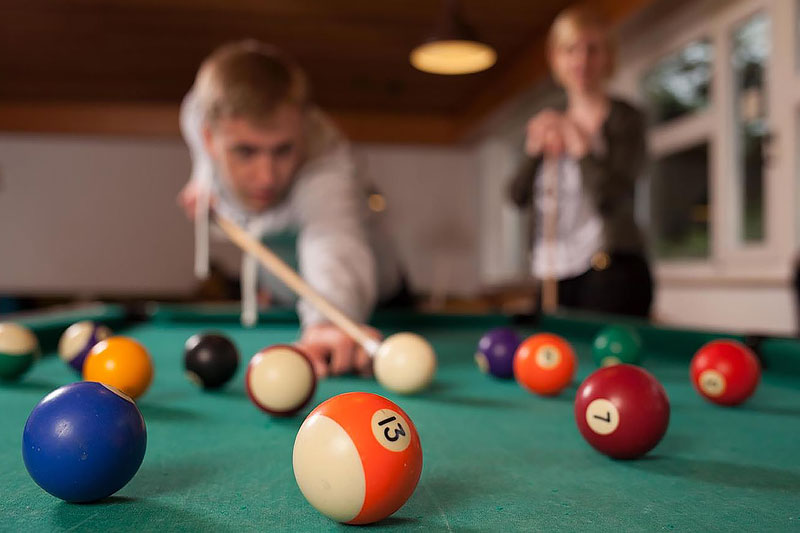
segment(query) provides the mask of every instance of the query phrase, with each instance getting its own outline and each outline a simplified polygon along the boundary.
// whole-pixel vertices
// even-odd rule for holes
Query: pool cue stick
[[[559,163],[557,158],[550,156],[546,156],[543,162],[544,167],[543,177],[545,181],[545,210],[543,220],[543,236],[547,253],[545,260],[545,273],[542,283],[542,310],[547,313],[554,313],[558,306],[558,283],[554,274],[555,250],[558,216],[558,211]]]
[[[245,252],[251,254],[270,272],[278,278],[298,296],[308,301],[330,321],[344,331],[370,355],[374,356],[380,346],[380,342],[370,336],[365,332],[351,319],[326,299],[299,276],[296,272],[265,245],[250,235],[242,228],[234,222],[212,210],[211,218],[222,230],[232,242]]]

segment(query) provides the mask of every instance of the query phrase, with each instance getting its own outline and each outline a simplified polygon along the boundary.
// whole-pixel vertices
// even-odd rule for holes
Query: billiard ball
[[[83,378],[87,381],[96,381],[117,388],[135,400],[145,393],[151,383],[153,376],[153,368],[150,356],[146,349],[139,343],[132,338],[121,336],[113,336],[96,344],[90,351],[85,361],[83,369]]]
[[[383,341],[375,354],[373,363],[376,379],[383,387],[391,391],[402,394],[414,394],[428,387],[432,381],[437,367],[436,355],[430,344],[421,336],[411,333],[398,333],[388,337]]]
[[[352,392],[333,397],[316,407],[304,421],[296,436],[293,452],[293,466],[295,478],[302,493],[309,503],[322,514],[336,521],[351,524],[366,524],[380,521],[397,511],[414,492],[422,471],[422,450],[416,428],[406,413],[397,405],[385,398],[371,393]]]
[[[514,355],[521,341],[518,335],[510,328],[501,327],[491,330],[481,337],[475,357],[476,362],[481,371],[502,378],[513,378],[513,363]]]
[[[698,392],[709,401],[722,405],[733,406],[743,402],[753,394],[760,380],[761,370],[759,360],[751,350],[741,343],[731,340],[716,340],[708,343],[699,349],[692,359],[690,366],[690,375],[691,381]]]
[[[248,365],[245,376],[246,391],[251,401],[261,410],[275,416],[290,416],[302,409],[311,400],[316,388],[316,378],[310,358],[296,346],[286,345],[274,345],[261,350],[252,357]]]
[[[603,329],[595,338],[592,347],[592,353],[595,363],[601,367],[622,363],[639,364],[641,360],[642,343],[641,338],[635,329],[627,326],[613,325]]]
[[[574,414],[580,433],[591,446],[602,453],[617,459],[632,459],[644,455],[658,444],[666,432],[669,423],[670,407],[665,390],[655,377],[640,367],[626,364],[620,364],[599,369],[588,376],[578,389],[574,406]]]
[[[94,346],[98,342],[112,336],[111,330],[103,325],[88,321],[81,321],[73,324],[65,330],[60,338],[58,346],[58,352],[61,359],[72,367],[77,373],[82,373],[83,366],[86,358],[89,352]]]
[[[577,362],[573,349],[567,341],[558,335],[547,333],[540,333],[531,336],[520,344],[515,354],[513,363],[514,375],[518,383],[530,391],[542,395],[550,396],[559,394],[572,380],[576,370]]]
[[[231,340],[223,335],[216,333],[202,333],[190,337],[185,343],[184,362],[186,373],[190,380],[206,389],[213,389],[221,387],[231,379],[237,370],[239,362],[239,353]]]
[[[22,452],[24,463],[32,479],[45,491],[62,500],[79,503],[96,501],[108,497],[121,489],[134,477],[144,458],[147,438],[144,420],[134,401],[117,389],[95,382],[77,382],[57,389],[49,394],[33,409],[24,427]]]
[[[34,334],[27,328],[19,324],[10,322],[1,322],[0,327],[0,380],[14,380],[26,373],[38,358],[40,353],[38,341]]]

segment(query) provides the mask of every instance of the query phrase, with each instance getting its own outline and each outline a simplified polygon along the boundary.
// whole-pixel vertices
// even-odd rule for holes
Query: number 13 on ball
[[[322,403],[311,412],[299,430],[294,444],[293,465],[296,479],[302,493],[313,507],[333,520],[350,524],[366,524],[376,522],[394,513],[406,502],[416,488],[422,469],[422,450],[415,427],[406,413],[398,405],[376,394],[355,392],[339,395]]]

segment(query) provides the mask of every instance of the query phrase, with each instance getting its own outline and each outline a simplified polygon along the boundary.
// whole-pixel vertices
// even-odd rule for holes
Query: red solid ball
[[[576,422],[581,434],[588,443],[600,452],[617,459],[632,459],[644,455],[658,444],[666,432],[669,422],[670,408],[668,398],[663,387],[656,378],[642,368],[632,365],[623,364],[599,369],[588,376],[578,389],[574,409]]]
[[[550,396],[557,395],[572,382],[577,366],[577,360],[570,343],[560,336],[549,333],[540,333],[531,336],[522,342],[517,349],[513,361],[513,372],[518,383],[528,390],[541,395]]]
[[[731,340],[714,340],[700,348],[693,358],[690,365],[690,378],[698,393],[708,400],[717,404],[730,406],[742,403],[753,394],[760,380],[761,368],[758,358],[748,347],[741,343]]]

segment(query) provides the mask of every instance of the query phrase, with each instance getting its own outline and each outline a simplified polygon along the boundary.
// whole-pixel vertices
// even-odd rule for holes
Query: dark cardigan
[[[584,189],[602,219],[604,235],[603,250],[609,253],[621,253],[644,254],[644,239],[634,219],[634,202],[635,182],[642,173],[646,159],[646,132],[644,116],[637,109],[623,101],[612,99],[609,114],[602,127],[602,133],[607,151],[602,157],[589,153],[579,161]],[[531,208],[533,200],[534,184],[542,156],[534,158],[527,158],[509,184],[508,195],[511,201],[520,208]],[[532,217],[531,238],[535,233],[535,217]]]

